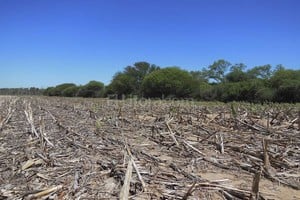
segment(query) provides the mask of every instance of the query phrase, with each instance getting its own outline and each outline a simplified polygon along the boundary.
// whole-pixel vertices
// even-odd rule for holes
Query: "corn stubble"
[[[0,96],[0,199],[269,199],[281,199],[280,194],[259,182],[267,181],[278,189],[289,188],[290,198],[297,199],[300,195],[300,176],[299,172],[300,156],[300,118],[299,105],[275,104],[263,105],[240,103],[225,104],[177,101],[123,100],[65,98]],[[204,178],[207,173],[221,174],[216,178]],[[222,177],[232,173],[233,179]],[[238,180],[244,184],[235,184]]]

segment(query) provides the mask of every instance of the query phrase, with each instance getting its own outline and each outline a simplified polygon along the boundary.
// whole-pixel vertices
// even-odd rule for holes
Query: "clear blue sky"
[[[91,80],[98,80],[108,84],[115,72],[120,71],[125,67],[139,61],[146,61],[163,67],[176,65],[188,70],[197,70],[207,66],[216,60],[222,58],[234,63],[244,62],[248,67],[266,64],[276,65],[281,64],[289,68],[300,69],[300,0],[294,0],[67,0],[0,0],[0,87],[46,87],[66,82],[73,82],[77,84],[84,84]]]

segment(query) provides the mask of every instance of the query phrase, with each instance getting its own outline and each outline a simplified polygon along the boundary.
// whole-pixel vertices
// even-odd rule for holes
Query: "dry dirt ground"
[[[272,104],[264,105],[234,103],[228,104],[170,101],[152,101],[92,99],[35,97],[22,97],[0,96],[0,200],[5,199],[251,199],[300,199],[300,132],[299,105]]]

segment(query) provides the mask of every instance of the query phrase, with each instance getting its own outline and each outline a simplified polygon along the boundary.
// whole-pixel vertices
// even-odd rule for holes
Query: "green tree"
[[[151,73],[145,77],[142,83],[142,90],[145,97],[174,97],[179,98],[192,97],[193,92],[199,87],[197,85],[190,73],[177,67],[169,67],[163,69],[157,70]]]
[[[247,74],[243,71],[246,67],[247,66],[242,63],[238,63],[240,64],[236,64],[232,66],[231,65],[230,71],[227,75],[226,73],[226,80],[229,82],[235,82],[246,81],[248,78]]]
[[[133,66],[129,66],[125,68],[124,73],[129,75],[135,78],[137,85],[140,85],[144,77],[148,74],[155,70],[159,69],[159,67],[155,65],[151,65],[150,63],[142,61],[143,62],[135,62]]]
[[[68,87],[62,91],[62,96],[69,97],[76,97],[79,90],[79,87],[75,86],[71,86],[69,87]]]
[[[43,91],[43,95],[48,96],[52,96],[50,94],[54,87],[48,87]]]
[[[264,85],[264,81],[259,79],[253,79],[251,80],[236,82],[229,82],[221,84],[218,85],[220,93],[222,93],[218,95],[218,100],[227,102],[232,101],[240,101],[257,102],[266,101],[270,99],[268,98],[272,98],[272,94],[267,94],[264,97],[261,90],[262,88],[266,89]]]
[[[123,73],[119,72],[120,73],[115,74],[112,81],[108,87],[107,92],[107,94],[115,94],[120,98],[124,95],[133,94],[135,90],[135,81],[133,77]]]
[[[141,93],[141,87],[140,89],[143,80],[145,76],[156,70],[160,69],[159,68],[158,66],[152,64],[152,65],[146,62],[137,62],[132,66],[127,66],[124,70],[123,72],[119,72],[115,74],[108,88],[107,94],[117,94],[119,98],[123,95],[140,95]]]
[[[201,82],[199,86],[198,95],[195,95],[194,98],[199,100],[212,101],[217,100],[217,97],[219,93],[218,88],[214,85],[205,82]]]
[[[134,82],[133,94],[140,94],[140,90],[141,84],[144,78],[147,74],[149,74],[154,71],[159,69],[159,67],[155,65],[151,65],[150,63],[142,61],[143,62],[137,62],[132,66],[127,66],[124,71],[124,74],[126,74],[132,78]]]
[[[258,88],[257,93],[256,91],[256,96],[257,102],[269,102],[274,101],[275,91],[273,88],[267,87],[266,86]]]
[[[204,69],[201,71],[190,71],[190,73],[193,79],[198,81],[201,82],[208,82],[209,76],[208,72],[206,72],[208,71]]]
[[[247,73],[249,77],[249,78],[254,79],[258,78],[261,79],[269,79],[271,76],[272,74],[271,67],[272,69],[271,65],[267,64],[268,65],[257,66],[247,71]]]
[[[264,81],[259,79],[256,79],[248,81],[240,82],[240,86],[241,90],[240,97],[236,100],[242,101],[255,102],[259,102],[260,100],[258,95],[258,91],[262,88],[264,87]]]
[[[241,95],[243,88],[241,82],[230,82],[232,83],[228,83],[220,84],[219,86],[219,90],[221,93],[221,94],[218,98],[218,100],[227,102],[232,101],[237,101],[241,100]]]
[[[213,64],[208,67],[208,70],[209,78],[212,79],[218,83],[223,82],[225,77],[225,73],[229,66],[231,65],[230,62],[229,62],[225,60],[222,59],[215,61]]]
[[[271,87],[275,88],[279,88],[283,83],[289,80],[300,80],[300,70],[288,70],[284,68],[278,68],[274,73],[270,80]]]
[[[44,94],[48,95],[49,96],[63,96],[63,91],[68,88],[71,87],[75,87],[77,86],[73,83],[62,83],[64,84],[60,84],[54,87],[49,87],[45,90]]]
[[[282,66],[275,71],[273,76],[270,78],[269,82],[271,87],[275,90],[274,99],[275,101],[282,102],[300,102],[300,70],[290,70],[284,69]]]
[[[300,80],[284,80],[283,84],[278,87],[275,93],[275,98],[277,102],[289,102],[291,103],[300,102]]]
[[[97,97],[101,97],[103,96],[105,91],[104,90],[105,88],[103,83],[98,81],[90,81],[90,82],[80,88],[78,92],[78,96],[83,97],[90,97],[94,98]]]

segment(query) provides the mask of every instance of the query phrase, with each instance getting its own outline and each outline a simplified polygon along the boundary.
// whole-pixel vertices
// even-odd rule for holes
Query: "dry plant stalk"
[[[219,135],[216,135],[216,143],[217,149],[221,152],[219,153],[224,154],[224,147],[223,136],[221,132]]]
[[[300,131],[300,109],[298,112],[298,131]]]
[[[39,134],[38,134],[34,125],[33,114],[32,110],[31,105],[29,102],[27,105],[26,103],[26,107],[24,111],[24,112],[26,116],[26,118],[31,127],[31,132],[38,138],[39,138]]]
[[[74,181],[73,187],[74,191],[75,193],[79,187],[79,171],[77,170],[75,170]]]
[[[185,144],[192,149],[198,153],[203,156],[206,156],[206,154],[202,152],[187,142],[188,141],[183,140],[184,145]]]
[[[142,177],[136,164],[134,160],[134,158],[129,147],[128,147],[127,143],[125,143],[125,147],[129,156],[130,156],[130,160],[132,161],[132,164],[135,170],[142,185],[144,191],[146,192],[146,185]]]
[[[191,197],[194,187],[195,189],[196,183],[195,181],[189,189],[188,189],[187,193],[183,196],[182,200],[187,200],[190,195]]]
[[[147,190],[146,189],[146,185],[142,177],[136,164],[132,156],[131,155],[131,160],[135,170],[142,185],[144,191],[146,192]]]
[[[61,189],[62,189],[63,186],[61,185],[57,185],[59,186],[55,186],[44,190],[35,194],[29,196],[30,198],[35,199],[42,198],[44,196],[57,191]]]
[[[123,186],[122,186],[119,198],[121,200],[128,200],[130,187],[130,184],[132,173],[133,168],[132,161],[133,160],[129,159],[126,172]]]
[[[170,120],[165,122],[166,125],[169,131],[169,133],[173,140],[177,147],[178,145],[179,147],[179,144],[175,136],[175,135],[172,130],[169,124],[173,119],[172,117]]]
[[[16,99],[10,102],[6,116],[1,120],[0,121],[0,130],[2,130],[2,127],[9,121],[12,116],[12,114],[14,111],[13,107],[16,101]]]
[[[270,120],[270,113],[268,111],[267,116],[267,129],[269,132]]]
[[[268,140],[264,138],[262,142],[263,147],[264,163],[264,168],[267,170],[269,170],[270,166],[270,164],[268,152]]]
[[[261,169],[260,171],[255,174],[253,178],[252,188],[251,197],[252,200],[258,200],[259,198],[259,184],[262,171]]]
[[[31,159],[27,161],[23,164],[25,165],[22,165],[21,170],[25,170],[35,165],[39,165],[44,163],[45,162],[41,159]]]
[[[42,142],[43,144],[45,140],[47,142],[49,146],[54,147],[54,144],[49,140],[45,131],[45,125],[43,117],[39,117],[40,127],[39,129],[41,137]]]

